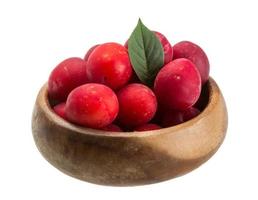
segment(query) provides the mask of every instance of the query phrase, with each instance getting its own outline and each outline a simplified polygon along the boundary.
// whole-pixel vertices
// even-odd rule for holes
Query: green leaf
[[[132,33],[128,41],[128,49],[130,60],[132,64],[133,68],[137,75],[140,80],[145,84],[151,86],[158,72],[164,64],[164,53],[163,48],[161,43],[153,31],[149,30],[142,22],[140,18],[136,27]]]

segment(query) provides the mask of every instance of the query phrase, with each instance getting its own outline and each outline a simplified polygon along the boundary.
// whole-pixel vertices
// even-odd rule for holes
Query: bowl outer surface
[[[207,106],[198,116],[191,120],[182,124],[175,126],[158,130],[142,132],[110,132],[80,127],[70,123],[57,116],[52,110],[48,102],[46,84],[42,87],[38,95],[33,112],[32,123],[32,130],[34,139],[37,146],[42,155],[53,165],[65,173],[74,177],[90,182],[99,184],[123,186],[148,184],[167,180],[184,174],[198,167],[212,156],[222,143],[226,133],[227,125],[227,112],[224,99],[217,85],[211,77],[208,82],[209,94],[209,101]]]

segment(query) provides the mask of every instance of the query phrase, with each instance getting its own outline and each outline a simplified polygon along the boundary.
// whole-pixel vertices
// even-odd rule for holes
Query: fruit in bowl
[[[112,185],[137,185],[158,182],[182,175],[196,168],[212,156],[220,146],[225,136],[227,125],[227,112],[223,97],[215,81],[209,77],[209,64],[207,56],[201,48],[193,43],[179,43],[172,47],[167,38],[162,33],[150,31],[140,20],[132,33],[125,46],[114,42],[94,45],[85,55],[84,59],[78,58],[69,58],[61,62],[51,73],[47,83],[43,86],[38,95],[33,114],[32,127],[34,139],[39,150],[48,161],[62,171],[70,175],[83,180],[99,184]]]

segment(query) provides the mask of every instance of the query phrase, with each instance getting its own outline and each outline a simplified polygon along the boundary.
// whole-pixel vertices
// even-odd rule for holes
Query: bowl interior
[[[124,132],[112,132],[89,128],[81,126],[71,123],[55,114],[52,108],[57,102],[50,101],[48,97],[47,84],[44,85],[40,93],[41,98],[40,101],[42,107],[48,118],[55,123],[59,124],[61,126],[76,132],[84,134],[88,134],[97,136],[116,137],[144,137],[156,134],[160,134],[166,129],[171,129],[168,131],[175,131],[182,128],[186,126],[190,126],[198,121],[204,117],[210,112],[212,105],[216,100],[218,95],[217,94],[218,90],[215,82],[211,77],[208,82],[203,86],[201,94],[199,99],[195,105],[201,112],[198,116],[186,122],[173,126],[156,130],[137,132],[138,131]]]

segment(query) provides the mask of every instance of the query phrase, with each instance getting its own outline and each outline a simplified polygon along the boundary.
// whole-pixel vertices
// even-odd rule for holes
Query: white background
[[[188,1],[184,0],[168,1],[159,0],[137,1],[92,0],[88,1],[58,1],[0,0],[0,99],[1,103],[0,114],[0,199],[64,199],[131,199],[199,199],[257,199],[258,175],[258,143],[257,116],[258,56],[258,7],[255,0],[236,1]],[[161,183],[147,186],[121,188],[100,186],[80,181],[63,174],[50,165],[39,153],[34,143],[31,132],[31,114],[37,93],[43,83],[47,81],[50,71],[63,59],[73,56],[83,56],[88,48],[95,44],[112,41],[118,42],[123,44],[137,23],[138,17],[150,28],[164,33],[173,45],[180,40],[190,40],[199,44],[207,52],[211,65],[211,76],[217,81],[226,99],[229,115],[229,125],[226,139],[217,153],[206,163],[196,170],[182,177]]]

